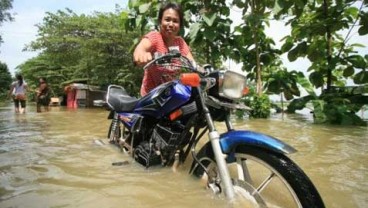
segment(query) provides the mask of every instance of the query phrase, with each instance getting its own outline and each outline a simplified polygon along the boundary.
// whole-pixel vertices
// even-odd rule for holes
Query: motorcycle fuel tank
[[[177,81],[172,81],[163,84],[157,87],[142,98],[140,100],[137,104],[135,108],[134,112],[139,114],[152,116],[158,119],[164,116],[188,102],[191,96],[191,92],[192,88],[190,86],[186,86],[182,84]]]

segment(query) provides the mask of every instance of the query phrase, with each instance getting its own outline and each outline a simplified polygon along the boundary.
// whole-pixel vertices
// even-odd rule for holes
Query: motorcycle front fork
[[[209,110],[206,105],[206,100],[205,102],[204,94],[201,89],[200,87],[197,87],[199,94],[200,103],[201,103],[204,115],[207,122],[207,124],[209,131],[209,137],[215,158],[217,165],[218,170],[223,187],[226,198],[230,200],[232,202],[235,197],[235,193],[233,184],[230,175],[226,160],[226,155],[223,154],[222,151],[220,144],[220,136],[218,132],[215,127],[214,123]],[[231,125],[226,127],[231,128]]]
[[[219,141],[220,137],[219,133],[217,131],[213,131],[209,133],[209,137],[214,154],[217,165],[218,170],[225,194],[225,195],[229,200],[233,200],[235,196],[235,193],[233,185],[228,168],[226,161],[226,155],[223,154],[220,145]]]

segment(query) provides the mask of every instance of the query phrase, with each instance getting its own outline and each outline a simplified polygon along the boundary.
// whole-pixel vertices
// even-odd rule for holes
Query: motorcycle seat
[[[117,112],[126,112],[133,111],[134,108],[139,99],[138,99],[135,97],[130,96],[122,87],[111,87],[111,88],[109,91],[109,95],[107,98],[107,102],[110,108]]]
[[[121,95],[119,96],[113,97],[109,99],[109,101],[110,107],[111,107],[117,112],[126,112],[133,111],[134,108],[139,99],[135,98],[136,97],[126,96]]]

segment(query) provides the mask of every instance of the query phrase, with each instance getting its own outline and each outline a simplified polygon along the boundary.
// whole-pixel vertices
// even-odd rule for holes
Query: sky
[[[32,41],[37,39],[37,27],[34,25],[41,23],[47,11],[48,12],[54,13],[59,10],[65,10],[67,7],[77,14],[91,14],[95,11],[102,12],[114,12],[117,4],[122,8],[126,8],[128,0],[31,0],[13,0],[13,9],[8,11],[13,14],[15,20],[12,22],[5,22],[0,28],[0,32],[4,42],[0,46],[0,61],[6,63],[13,76],[16,70],[16,67],[31,58],[37,56],[38,52],[27,52],[23,51],[24,47]]]
[[[95,11],[102,12],[114,12],[117,4],[122,8],[126,8],[128,0],[31,0],[13,0],[13,9],[9,11],[14,14],[15,21],[11,22],[5,22],[0,28],[0,32],[4,41],[0,46],[0,61],[6,63],[11,73],[14,75],[16,67],[31,58],[37,56],[38,52],[23,51],[24,47],[32,41],[36,39],[37,31],[35,25],[41,23],[47,11],[54,13],[58,10],[65,10],[65,8],[69,8],[77,14],[91,14]],[[277,48],[280,48],[282,38],[289,33],[290,29],[285,27],[282,22],[271,22],[271,27],[266,29],[267,34],[274,38]],[[290,70],[296,70],[305,72],[310,65],[309,61],[305,59],[299,59],[293,63],[288,62],[286,55],[282,55],[282,59],[286,67]],[[355,30],[352,34],[353,35],[349,42],[350,43],[361,43],[368,46],[368,37],[360,37]],[[234,22],[241,21],[241,12],[231,7],[231,15]],[[224,64],[231,68],[240,68],[240,65],[232,62],[228,62]],[[362,55],[368,54],[368,47],[359,50]]]

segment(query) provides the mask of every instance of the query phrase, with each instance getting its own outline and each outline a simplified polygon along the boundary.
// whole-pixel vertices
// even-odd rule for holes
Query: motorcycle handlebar
[[[145,70],[150,66],[153,64],[161,65],[166,64],[172,63],[171,62],[171,60],[175,58],[181,58],[185,59],[190,62],[184,55],[183,57],[179,51],[171,51],[171,52],[161,55],[163,54],[155,54],[154,59],[147,63],[143,68]],[[194,68],[192,64],[191,65],[186,67],[186,68],[190,68],[191,70],[195,70],[195,66]],[[184,68],[184,65],[183,66]]]

